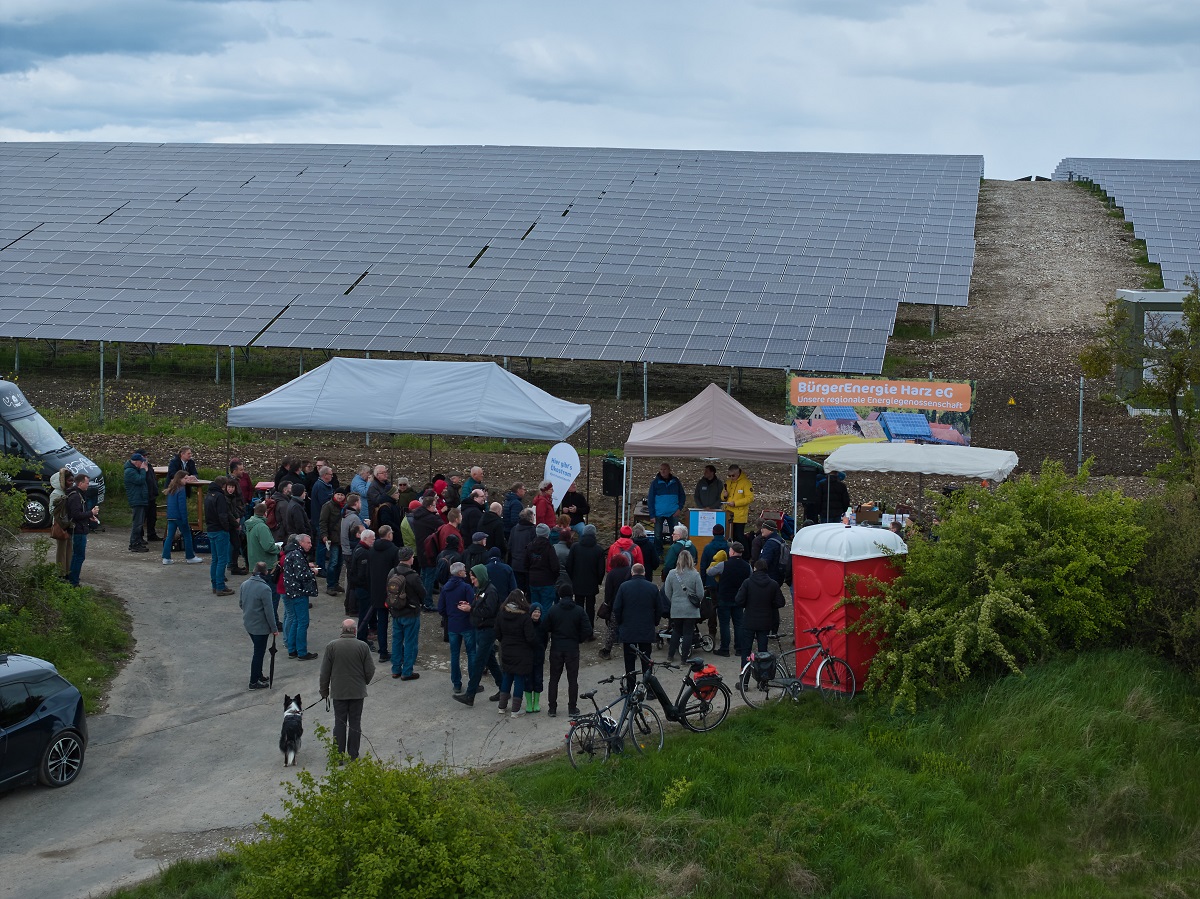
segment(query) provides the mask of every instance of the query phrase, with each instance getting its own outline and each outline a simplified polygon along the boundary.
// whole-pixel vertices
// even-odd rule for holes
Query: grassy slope
[[[1184,896],[1200,892],[1200,781],[1197,777],[1200,686],[1159,661],[1133,651],[1082,656],[1034,668],[1025,679],[1010,678],[912,718],[898,719],[860,701],[845,712],[813,701],[733,716],[719,731],[704,736],[672,732],[662,755],[620,761],[578,773],[563,758],[511,769],[502,775],[527,808],[543,810],[580,835],[598,881],[577,895],[722,897],[763,895],[894,896]],[[169,872],[176,879],[156,882],[129,896],[228,896],[237,876],[227,862],[202,862]],[[515,886],[538,893],[532,881]]]

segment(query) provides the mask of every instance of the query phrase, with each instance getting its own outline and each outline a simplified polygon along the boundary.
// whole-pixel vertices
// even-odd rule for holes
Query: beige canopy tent
[[[633,482],[631,459],[635,457],[669,456],[709,459],[718,458],[786,464],[793,467],[793,513],[795,517],[797,451],[793,429],[789,425],[773,423],[757,416],[730,396],[717,384],[710,384],[694,399],[665,415],[634,424],[624,448],[625,487],[621,523],[625,523]]]

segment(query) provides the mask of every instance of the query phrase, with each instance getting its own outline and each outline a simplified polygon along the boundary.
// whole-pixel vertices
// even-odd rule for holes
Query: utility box
[[[602,492],[605,497],[619,497],[623,495],[624,477],[625,470],[623,460],[610,456],[603,458],[602,469]]]
[[[900,536],[886,529],[830,523],[807,526],[798,532],[792,542],[793,599],[795,644],[797,648],[814,642],[812,635],[804,633],[805,629],[833,625],[839,630],[823,635],[823,641],[833,654],[846,660],[854,671],[856,684],[863,685],[877,647],[866,635],[840,633],[860,617],[860,608],[839,605],[847,596],[846,581],[848,576],[875,578],[888,584],[899,574],[896,556],[906,554],[907,546]],[[815,685],[816,663],[803,679],[806,684]],[[808,653],[799,653],[796,668],[801,668],[807,661]],[[857,594],[862,595],[866,592],[860,587]]]

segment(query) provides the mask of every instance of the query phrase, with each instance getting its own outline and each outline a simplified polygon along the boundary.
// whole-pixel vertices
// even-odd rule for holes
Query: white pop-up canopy
[[[590,406],[561,400],[490,362],[434,362],[403,360],[375,360],[337,357],[259,398],[229,410],[228,422],[231,427],[357,431],[381,433],[473,436],[562,441],[590,420]]]
[[[901,472],[974,478],[982,480],[1003,481],[1018,465],[1018,457],[1014,452],[975,447],[897,443],[879,444],[849,445],[837,449],[826,458],[823,469],[827,472],[846,471]]]

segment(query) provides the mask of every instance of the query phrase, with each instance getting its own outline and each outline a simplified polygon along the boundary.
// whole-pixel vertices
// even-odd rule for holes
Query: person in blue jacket
[[[665,532],[670,533],[679,522],[678,515],[686,503],[686,495],[681,482],[672,474],[670,464],[662,463],[658,474],[651,483],[647,495],[647,504],[648,510],[655,520],[655,529],[654,538],[656,546],[661,550],[665,522]]]

